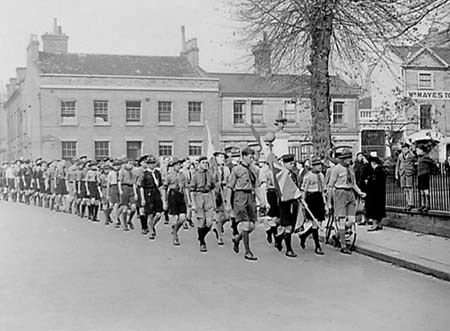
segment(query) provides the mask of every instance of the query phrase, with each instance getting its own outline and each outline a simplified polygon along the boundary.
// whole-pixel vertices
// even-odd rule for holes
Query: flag
[[[206,157],[207,157],[209,161],[215,155],[213,155],[216,150],[214,146],[214,145],[209,127],[207,121],[205,121],[205,125],[207,133],[207,142]]]
[[[267,158],[267,162],[268,162],[271,168],[273,173],[275,186],[280,197],[281,201],[286,201],[296,199],[300,197],[301,193],[299,187],[296,185],[291,176],[288,169],[287,169],[278,162],[274,154],[270,153]]]
[[[263,138],[256,129],[252,123],[248,122],[247,121],[247,125],[250,126],[250,127],[255,138],[260,148],[260,154],[262,154],[267,158],[270,153],[270,150],[266,143],[265,143]]]

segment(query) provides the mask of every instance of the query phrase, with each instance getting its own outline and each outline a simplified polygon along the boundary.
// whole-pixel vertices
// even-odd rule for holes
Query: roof
[[[305,96],[310,94],[309,80],[311,76],[305,75],[280,75],[276,74],[268,77],[263,77],[257,74],[241,73],[209,73],[210,77],[219,78],[219,90],[225,95],[235,96],[272,97],[286,97]],[[340,78],[336,76],[331,77],[331,96],[357,96],[359,93],[359,88],[352,87]]]
[[[366,97],[365,97],[359,100],[359,108],[362,109],[372,109],[372,97],[370,96]]]
[[[393,46],[392,49],[396,55],[397,55],[404,61],[408,60],[409,58],[424,48],[425,47],[417,46]],[[450,65],[450,47],[428,47],[429,51],[430,50],[440,58]]]
[[[41,72],[45,74],[92,75],[142,76],[177,77],[197,77],[201,76],[200,72],[190,64],[185,57],[177,56],[145,56],[123,55],[90,54],[72,53],[60,54],[54,53],[40,52],[39,57]]]

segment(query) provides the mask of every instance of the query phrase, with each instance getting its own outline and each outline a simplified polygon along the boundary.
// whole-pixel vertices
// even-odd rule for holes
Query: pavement
[[[295,238],[294,247],[299,256],[295,259],[289,259],[266,243],[264,230],[260,226],[251,236],[252,248],[259,258],[257,262],[249,262],[232,252],[228,227],[224,247],[218,246],[213,235],[207,236],[208,253],[200,254],[194,229],[180,231],[181,247],[174,247],[171,242],[170,227],[159,223],[157,240],[151,241],[137,230],[126,232],[66,214],[0,201],[0,330],[59,330],[119,330],[259,330],[359,330],[449,330],[450,283],[439,279],[414,272],[358,254],[344,255],[328,245],[323,247],[325,256],[314,255],[312,239],[307,240],[307,250],[301,250]],[[374,238],[389,234],[387,229],[370,236]],[[359,231],[363,243],[363,231]]]
[[[356,252],[362,254],[418,272],[433,276],[443,280],[450,281],[450,239],[448,238],[408,231],[384,226],[382,231],[368,232],[369,226],[358,226],[358,230],[357,239],[355,247]]]

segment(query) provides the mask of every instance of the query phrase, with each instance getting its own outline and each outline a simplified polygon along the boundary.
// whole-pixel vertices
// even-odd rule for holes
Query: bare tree
[[[234,14],[236,18],[245,24],[244,33],[246,42],[253,44],[255,40],[260,39],[263,33],[267,33],[268,39],[273,51],[272,56],[273,66],[278,69],[305,63],[310,75],[310,90],[313,145],[315,154],[323,157],[327,156],[331,143],[330,116],[330,55],[354,61],[362,61],[373,55],[382,57],[387,47],[402,40],[418,42],[419,38],[417,27],[437,11],[448,10],[448,0],[280,0],[228,0],[238,8]]]

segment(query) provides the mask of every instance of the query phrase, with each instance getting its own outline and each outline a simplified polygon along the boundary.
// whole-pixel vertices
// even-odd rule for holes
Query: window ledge
[[[188,126],[197,127],[203,127],[204,125],[204,123],[202,122],[190,122],[189,121]]]
[[[141,122],[126,122],[126,126],[135,127],[142,126],[145,125]]]
[[[77,123],[60,123],[60,126],[68,127],[73,126],[73,127],[78,126],[80,125]]]
[[[99,127],[104,126],[109,127],[107,126],[111,126],[111,123],[94,123],[94,126],[98,126]]]
[[[158,126],[174,126],[174,123],[172,122],[160,122],[159,121]]]
[[[434,90],[434,87],[422,87],[418,86],[418,90]]]

